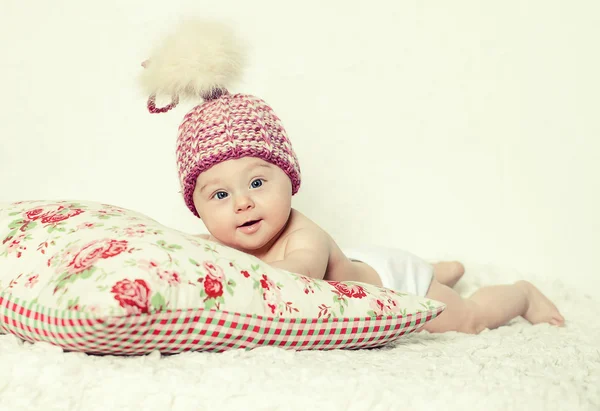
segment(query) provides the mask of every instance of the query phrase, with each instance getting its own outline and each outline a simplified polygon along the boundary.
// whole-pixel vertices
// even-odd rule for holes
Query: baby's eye
[[[251,182],[251,187],[253,188],[257,188],[262,186],[263,184],[263,180],[261,179],[256,179]]]
[[[218,199],[219,200],[225,199],[228,195],[227,193],[223,191],[220,191],[216,193],[215,194],[213,197]]]

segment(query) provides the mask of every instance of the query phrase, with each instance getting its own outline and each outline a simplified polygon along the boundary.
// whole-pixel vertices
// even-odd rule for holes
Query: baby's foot
[[[564,325],[565,319],[559,312],[556,306],[532,284],[527,281],[518,281],[516,284],[521,287],[527,295],[528,307],[523,317],[533,324],[545,322],[553,325],[560,326]]]

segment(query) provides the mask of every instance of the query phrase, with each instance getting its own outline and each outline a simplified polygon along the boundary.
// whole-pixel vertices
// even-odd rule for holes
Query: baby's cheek
[[[232,221],[230,216],[223,212],[220,212],[220,210],[205,210],[210,217],[207,225],[210,231],[214,232],[214,237],[222,237],[222,238],[230,236],[235,225]],[[210,223],[210,228],[208,225]]]

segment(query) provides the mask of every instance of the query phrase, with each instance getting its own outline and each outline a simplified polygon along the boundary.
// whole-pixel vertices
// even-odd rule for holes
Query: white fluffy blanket
[[[221,354],[191,353],[162,357],[157,353],[144,357],[125,358],[89,356],[78,353],[67,353],[46,344],[25,344],[10,336],[0,336],[0,410],[7,410],[215,410],[304,410],[308,409],[341,410],[600,410],[600,327],[593,298],[555,281],[528,277],[556,302],[567,321],[566,327],[558,328],[545,325],[532,326],[519,319],[504,327],[475,336],[453,333],[437,335],[425,333],[408,336],[385,348],[359,351],[293,352],[268,347],[251,351],[232,351]],[[458,286],[460,293],[467,295],[480,285],[510,281],[524,277],[510,270],[466,265],[467,273]]]

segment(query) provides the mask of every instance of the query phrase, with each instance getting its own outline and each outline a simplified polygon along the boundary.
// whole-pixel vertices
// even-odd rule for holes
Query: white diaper
[[[408,252],[398,249],[379,247],[361,247],[359,248],[345,248],[342,250],[347,257],[352,260],[364,262],[373,268],[379,275],[384,287],[411,294],[421,296],[425,296],[431,283],[433,276],[433,266],[420,258]]]

